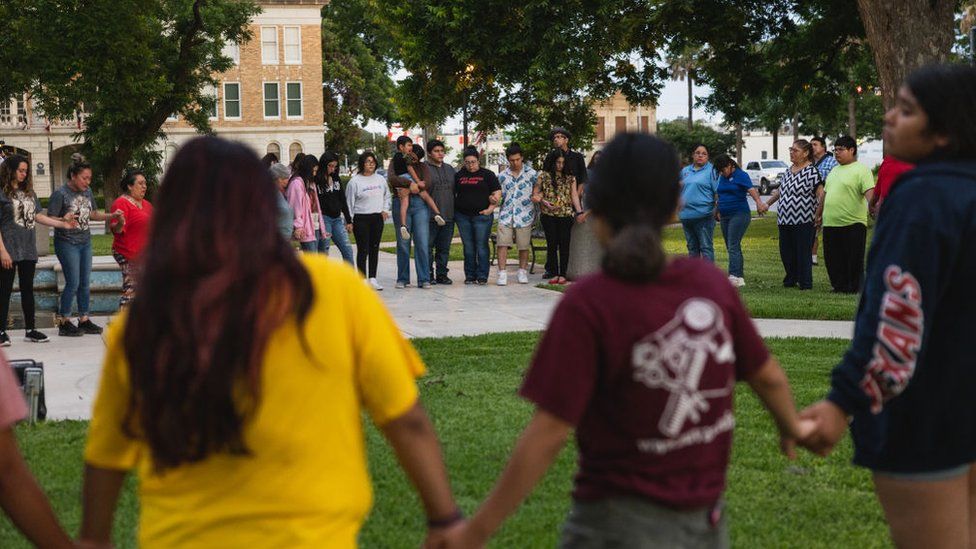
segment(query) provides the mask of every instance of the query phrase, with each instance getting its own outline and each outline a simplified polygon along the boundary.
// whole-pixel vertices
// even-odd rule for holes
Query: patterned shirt
[[[533,190],[538,174],[530,167],[525,165],[517,177],[512,174],[510,170],[505,170],[499,177],[502,193],[502,200],[497,223],[510,227],[527,227],[532,225],[535,219],[535,205],[531,200]]]
[[[777,224],[782,225],[796,225],[813,222],[818,202],[816,195],[817,186],[823,186],[823,181],[817,168],[811,164],[796,172],[790,170],[786,171],[779,190],[780,194],[779,205],[777,211]]]
[[[544,201],[549,203],[553,206],[547,209],[543,207],[542,214],[557,217],[572,217],[574,212],[571,194],[572,185],[576,184],[575,177],[571,175],[567,176],[557,176],[556,184],[553,183],[553,179],[550,173],[543,171],[538,174],[537,180],[541,190]]]
[[[823,180],[826,181],[827,177],[832,169],[838,165],[838,163],[833,154],[828,152],[814,165],[818,170]]]

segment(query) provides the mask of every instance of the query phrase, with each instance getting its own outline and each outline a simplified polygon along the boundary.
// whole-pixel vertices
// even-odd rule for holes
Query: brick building
[[[594,150],[599,150],[617,134],[627,131],[638,131],[648,133],[656,133],[657,126],[656,109],[653,105],[648,106],[634,105],[630,104],[622,93],[616,92],[611,98],[595,104],[594,109],[597,119],[595,129],[596,136],[593,144]]]

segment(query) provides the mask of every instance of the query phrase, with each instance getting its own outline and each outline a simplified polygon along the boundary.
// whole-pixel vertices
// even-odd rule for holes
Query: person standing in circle
[[[35,319],[34,278],[38,256],[36,241],[36,223],[62,229],[70,229],[78,226],[71,215],[64,220],[56,220],[42,213],[39,202],[33,188],[29,161],[24,156],[12,155],[0,167],[0,232],[3,236],[0,240],[0,320],[3,324],[0,334],[0,346],[9,346],[11,342],[6,330],[15,273],[18,276],[25,327],[25,340],[29,342],[48,342],[50,338],[36,329]]]
[[[692,163],[681,170],[682,192],[682,207],[678,215],[685,233],[688,252],[690,257],[701,257],[714,263],[714,252],[713,237],[717,211],[717,190],[718,178],[709,159],[710,154],[708,149],[703,143],[692,148]]]
[[[749,196],[755,201],[759,215],[763,215],[768,209],[746,173],[728,155],[718,155],[714,163],[715,170],[720,175],[718,183],[718,207],[721,230],[728,254],[728,264],[729,281],[736,287],[745,287],[744,272],[744,260],[741,247],[741,241],[751,222],[751,212],[745,197]]]
[[[321,213],[321,209],[315,182],[315,177],[319,168],[317,159],[313,156],[303,154],[296,158],[292,177],[287,188],[287,198],[294,211],[294,237],[300,244],[301,251],[326,253],[328,248],[328,234]]]
[[[566,272],[568,268],[572,229],[577,211],[575,207],[579,202],[577,191],[577,182],[565,152],[556,148],[548,154],[543,163],[543,169],[537,176],[533,197],[533,201],[540,205],[540,219],[545,232],[547,248],[547,263],[555,275],[548,282],[555,285],[567,284]]]
[[[384,289],[377,279],[377,274],[379,251],[385,221],[390,217],[391,207],[391,197],[388,185],[384,177],[376,173],[378,162],[373,151],[365,151],[358,157],[357,172],[349,181],[345,190],[348,210],[353,215],[353,232],[356,240],[357,256],[357,268],[363,276],[367,277],[368,283],[374,290],[380,291]]]
[[[144,172],[140,170],[132,170],[127,172],[121,183],[122,195],[113,202],[111,209],[115,211],[121,211],[125,220],[124,224],[116,222],[110,224],[113,235],[113,257],[119,265],[122,273],[122,294],[120,298],[120,310],[124,310],[135,296],[137,260],[146,243],[153,211],[151,203],[145,198],[149,187]]]
[[[338,247],[344,261],[354,265],[354,258],[349,236],[352,229],[352,220],[341,184],[338,156],[331,152],[324,152],[319,159],[319,166],[316,178],[316,183],[319,201],[322,211],[326,234],[330,234],[332,242]],[[328,240],[326,240],[326,249],[324,253],[328,253]]]
[[[463,158],[464,168],[456,173],[454,182],[455,204],[455,219],[462,242],[464,258],[465,284],[487,285],[489,272],[489,239],[494,211],[501,198],[501,187],[497,177],[493,172],[480,166],[480,155],[475,148],[471,147],[465,150]]]
[[[92,168],[79,153],[74,153],[67,173],[68,181],[51,195],[47,214],[55,219],[66,220],[77,219],[77,228],[68,229],[56,228],[54,239],[55,251],[64,274],[65,286],[60,298],[57,321],[60,336],[77,337],[86,334],[102,334],[102,329],[90,320],[90,277],[92,262],[92,247],[90,222],[112,220],[120,226],[124,226],[125,218],[122,211],[116,210],[109,214],[97,211],[93,194],[91,190]],[[72,302],[77,298],[78,324],[71,323]]]

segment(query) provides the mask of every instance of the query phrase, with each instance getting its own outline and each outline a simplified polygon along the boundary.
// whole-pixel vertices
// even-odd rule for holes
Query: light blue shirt
[[[516,178],[507,168],[499,177],[502,195],[498,218],[498,224],[517,228],[531,226],[535,219],[535,204],[531,201],[532,193],[537,177],[537,172],[524,164],[522,170]]]
[[[710,162],[699,168],[695,168],[694,165],[689,165],[682,169],[681,173],[682,189],[681,193],[683,206],[679,214],[679,219],[696,219],[713,215],[718,184],[718,177]]]

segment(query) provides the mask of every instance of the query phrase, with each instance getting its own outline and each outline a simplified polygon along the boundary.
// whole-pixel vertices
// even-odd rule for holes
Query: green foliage
[[[712,157],[722,154],[734,155],[736,139],[734,133],[720,132],[699,121],[695,122],[690,131],[685,119],[680,118],[675,120],[659,122],[658,126],[657,135],[674,145],[684,162],[690,162],[692,147],[702,143],[708,148]]]

